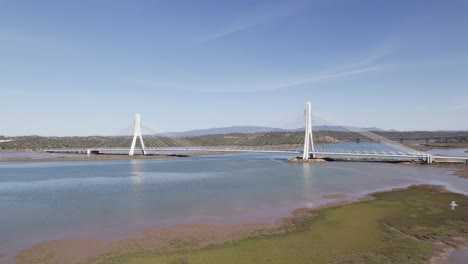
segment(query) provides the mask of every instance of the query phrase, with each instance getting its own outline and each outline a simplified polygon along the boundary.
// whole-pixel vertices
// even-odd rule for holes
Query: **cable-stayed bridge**
[[[320,157],[337,157],[386,158],[406,160],[416,159],[432,163],[433,159],[467,160],[467,157],[449,157],[433,156],[427,153],[413,149],[399,142],[394,141],[372,132],[360,128],[336,125],[311,114],[311,102],[306,102],[305,114],[301,113],[297,118],[293,119],[280,130],[276,129],[260,129],[251,133],[237,133],[192,137],[171,135],[170,133],[161,133],[141,125],[140,114],[136,114],[133,132],[133,136],[115,136],[112,146],[97,146],[80,149],[52,149],[44,151],[55,153],[85,153],[89,154],[110,153],[115,153],[133,155],[138,154],[147,155],[162,152],[248,152],[271,153],[295,153],[300,154],[304,160]],[[317,127],[323,128],[318,131]]]

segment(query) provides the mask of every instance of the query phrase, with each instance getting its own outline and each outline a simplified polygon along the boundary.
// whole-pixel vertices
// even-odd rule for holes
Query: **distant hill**
[[[224,127],[204,129],[192,130],[180,132],[174,132],[162,133],[168,135],[180,137],[189,137],[209,135],[220,134],[224,134],[243,133],[245,134],[261,132],[284,132],[288,130],[277,128],[258,126],[233,126],[231,127]]]
[[[204,129],[192,130],[180,132],[174,132],[162,133],[162,134],[174,136],[179,137],[192,137],[209,135],[224,134],[233,134],[238,133],[247,134],[261,132],[291,132],[304,131],[304,127],[295,129],[286,129],[269,127],[259,126],[233,126],[229,127],[223,127]],[[346,127],[328,126],[322,125],[324,126],[316,126],[312,129],[320,131],[345,131],[359,129],[359,130],[363,129],[369,131],[376,131],[380,132],[387,131],[374,127],[366,128]]]

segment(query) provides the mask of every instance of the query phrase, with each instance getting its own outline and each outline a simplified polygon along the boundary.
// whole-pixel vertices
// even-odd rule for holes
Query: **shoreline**
[[[273,238],[294,232],[300,232],[306,223],[317,221],[322,214],[349,206],[361,206],[388,196],[397,195],[401,192],[409,192],[413,190],[434,193],[438,195],[449,194],[459,197],[463,197],[468,200],[466,196],[449,192],[444,186],[423,184],[400,188],[394,188],[384,191],[369,193],[356,200],[347,200],[328,203],[324,205],[312,208],[300,208],[292,211],[290,216],[276,219],[273,223],[268,224],[262,223],[255,223],[236,225],[224,225],[202,224],[178,225],[144,229],[139,236],[106,242],[92,239],[72,239],[49,241],[44,241],[32,247],[20,251],[16,256],[17,263],[29,263],[45,256],[53,256],[50,260],[40,263],[55,263],[64,259],[77,261],[68,263],[76,263],[84,261],[88,263],[99,263],[110,258],[122,256],[127,254],[144,256],[148,254],[159,256],[176,253],[180,251],[187,252],[208,250],[208,248],[217,247],[239,243],[253,239],[264,239]],[[437,253],[430,256],[430,263],[440,263],[434,262],[448,257],[453,250],[464,247],[460,244],[465,245],[468,237],[465,237],[462,244],[451,241],[452,245],[441,239],[429,242],[438,248]],[[444,246],[436,246],[438,242],[445,243]],[[414,239],[425,240],[424,238],[415,237]],[[334,197],[342,194],[330,194]]]
[[[76,259],[76,262],[66,262],[69,263],[78,263],[91,261],[96,257],[110,255],[116,255],[135,252],[145,252],[150,249],[159,253],[170,253],[179,250],[181,246],[185,246],[184,250],[195,250],[214,245],[221,245],[246,239],[258,235],[282,235],[296,223],[309,217],[313,217],[315,213],[325,209],[343,206],[375,199],[372,192],[359,198],[339,201],[332,201],[316,207],[308,208],[296,208],[289,212],[287,216],[275,218],[269,223],[262,222],[258,223],[253,222],[240,224],[205,224],[199,223],[170,225],[145,228],[124,238],[113,240],[89,239],[72,239],[46,240],[19,251],[15,257],[17,264],[30,263],[29,258],[43,258],[39,256],[34,256],[38,253],[52,255],[64,260]],[[199,244],[190,246],[188,240],[199,240]],[[384,192],[398,191],[406,188],[394,188]],[[45,263],[56,263],[56,259]],[[345,194],[330,194],[341,196]],[[338,198],[329,197],[330,200]]]
[[[68,162],[91,161],[107,161],[130,160],[146,160],[165,159],[180,158],[201,156],[224,155],[233,154],[237,154],[237,152],[193,152],[195,153],[179,154],[161,154],[139,155],[127,156],[129,155],[111,154],[94,154],[90,156],[87,156],[83,153],[81,158],[75,155],[82,155],[80,154],[68,154],[73,156],[62,156],[58,157],[38,158],[8,158],[0,159],[0,163],[7,163],[14,162],[29,163],[52,162]],[[3,152],[6,153],[14,153],[12,152]]]
[[[459,248],[449,247],[442,249],[442,252],[437,256],[432,257],[429,262],[431,264],[446,264],[450,256],[457,250],[468,250],[468,241],[464,246]]]
[[[444,168],[453,170],[451,174],[461,178],[468,179],[468,166],[464,164],[459,163],[455,163],[441,162],[437,163],[437,162],[429,164],[425,163],[409,162],[406,162],[402,163],[398,163],[402,165],[417,166],[423,166],[439,168]]]
[[[357,162],[380,163],[384,163],[400,165],[411,166],[422,166],[431,167],[444,168],[453,170],[452,174],[461,178],[468,179],[468,166],[463,163],[455,162],[438,162],[428,163],[416,161],[399,161],[384,159],[343,159],[321,158],[315,159],[303,160],[299,157],[289,158],[287,162],[294,163],[311,163],[334,162]]]
[[[439,149],[447,150],[454,149],[459,149],[468,148],[468,143],[427,143],[429,144],[413,145],[405,145],[407,146],[414,149],[421,151],[425,151]]]

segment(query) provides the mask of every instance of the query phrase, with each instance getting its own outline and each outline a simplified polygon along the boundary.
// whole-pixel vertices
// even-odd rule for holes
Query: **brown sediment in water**
[[[198,225],[179,225],[168,227],[160,227],[148,229],[143,231],[143,237],[131,238],[108,242],[103,242],[96,240],[63,240],[45,241],[22,251],[16,256],[16,263],[35,263],[39,261],[42,263],[76,263],[83,261],[105,254],[120,254],[128,252],[143,252],[147,251],[158,252],[167,252],[176,250],[181,248],[188,249],[196,249],[205,247],[211,244],[220,244],[245,238],[254,233],[264,232],[269,233],[277,229],[278,225],[258,224],[248,224],[236,226],[210,225],[196,224]]]
[[[342,199],[347,197],[347,195],[345,194],[328,194],[320,196],[323,198],[330,199]]]
[[[431,164],[428,166],[433,166],[443,168],[453,169],[454,170],[452,174],[458,176],[458,177],[468,179],[468,166],[464,164],[456,163],[433,163],[433,165]]]
[[[458,176],[458,177],[468,179],[468,165],[462,164],[464,163],[443,162],[435,162],[430,164],[423,162],[402,162],[401,165],[420,166],[432,167],[441,168],[451,169],[454,170],[452,174]]]
[[[468,166],[464,166],[464,168],[459,168],[456,172],[455,170],[454,175],[460,176],[459,177],[468,179]]]
[[[25,250],[16,256],[16,263],[77,263],[86,259],[106,253],[108,250],[108,244],[96,240],[74,239],[68,240],[56,240],[41,242],[29,250]]]
[[[81,239],[57,240],[45,241],[19,252],[16,257],[16,263],[20,264],[33,263],[41,263],[45,264],[50,263],[80,263],[98,257],[106,255],[121,254],[132,252],[159,252],[161,253],[174,251],[182,249],[187,250],[200,249],[210,245],[217,245],[240,240],[253,236],[262,235],[282,234],[293,228],[299,223],[305,219],[313,217],[317,211],[333,207],[342,206],[356,202],[356,201],[340,201],[313,208],[302,208],[294,210],[291,217],[279,218],[273,224],[258,223],[235,225],[224,225],[202,224],[180,225],[165,227],[156,227],[143,230],[142,236],[107,242],[97,240]],[[359,201],[365,201],[375,199],[371,195],[367,195],[358,200]]]

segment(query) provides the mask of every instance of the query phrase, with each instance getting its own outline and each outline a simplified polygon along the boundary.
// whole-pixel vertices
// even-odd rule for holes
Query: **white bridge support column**
[[[430,164],[431,163],[433,163],[433,159],[432,155],[428,155],[426,159],[426,162]]]
[[[315,148],[313,138],[312,125],[311,106],[311,102],[306,102],[306,112],[305,117],[306,115],[305,130],[305,137],[303,153],[303,158],[304,160],[308,160],[310,158],[315,158],[315,154],[310,154],[310,152],[315,152]]]
[[[137,138],[141,139],[140,140],[142,150],[142,154],[146,156],[146,152],[144,143],[141,132],[140,121],[140,114],[138,113],[136,114],[135,125],[134,134],[131,147],[129,153],[130,156],[134,155],[134,154],[136,143]]]

